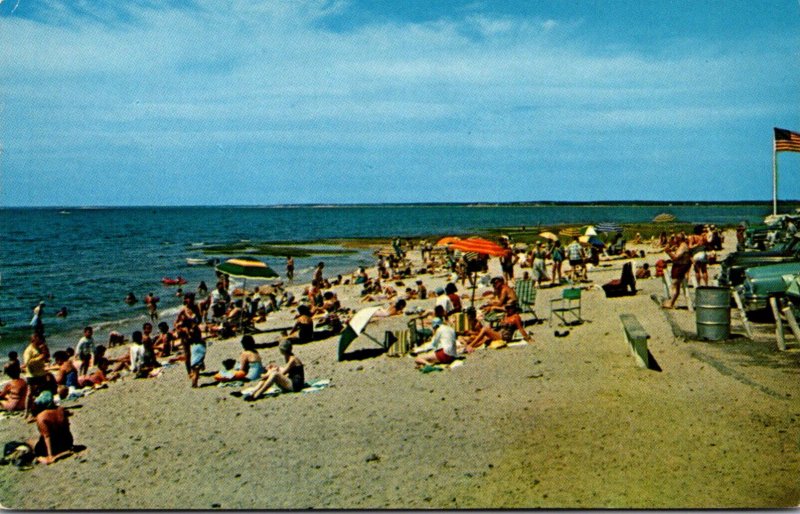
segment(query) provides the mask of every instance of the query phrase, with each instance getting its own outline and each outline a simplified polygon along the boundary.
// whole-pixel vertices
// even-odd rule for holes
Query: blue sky
[[[800,1],[766,1],[425,1],[321,2],[182,1],[59,1],[3,0],[0,4],[0,200],[5,206],[93,205],[160,205],[569,200],[770,200],[773,126],[800,131]],[[800,154],[781,153],[779,198],[800,198]]]

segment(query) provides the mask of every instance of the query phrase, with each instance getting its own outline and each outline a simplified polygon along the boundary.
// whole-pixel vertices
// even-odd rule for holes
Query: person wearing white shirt
[[[447,295],[444,288],[440,287],[435,290],[437,296],[436,300],[435,305],[443,307],[445,313],[453,312],[454,308],[451,300]]]
[[[456,342],[457,344],[457,336],[455,330],[447,323],[446,318],[443,316],[434,318],[432,322],[432,326],[435,330],[432,341],[433,351],[419,356],[415,360],[415,364],[417,368],[438,363],[445,364],[450,364],[456,359],[457,355]],[[437,305],[437,314],[442,314]]]

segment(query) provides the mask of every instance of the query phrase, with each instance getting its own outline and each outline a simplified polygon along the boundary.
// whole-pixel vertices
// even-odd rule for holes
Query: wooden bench
[[[620,314],[620,322],[621,320],[624,335],[629,347],[630,352],[634,357],[638,366],[650,369],[651,365],[647,345],[647,340],[649,336],[635,316],[630,314]]]

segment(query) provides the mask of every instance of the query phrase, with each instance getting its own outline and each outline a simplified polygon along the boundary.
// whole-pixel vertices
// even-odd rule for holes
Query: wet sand
[[[338,337],[294,348],[305,364],[306,379],[331,379],[331,387],[315,393],[286,394],[249,403],[228,394],[235,389],[211,386],[192,391],[182,365],[166,369],[159,378],[144,380],[125,379],[74,403],[71,421],[76,443],[88,449],[51,466],[38,465],[26,473],[9,466],[0,468],[2,506],[17,509],[104,509],[507,508],[755,508],[796,506],[800,500],[800,344],[788,337],[789,351],[779,353],[770,326],[758,325],[756,341],[748,341],[734,315],[731,338],[723,343],[676,339],[670,323],[694,333],[694,314],[685,309],[663,312],[649,296],[663,292],[660,280],[639,280],[637,296],[610,299],[588,283],[582,299],[584,324],[572,327],[530,325],[534,345],[475,352],[460,367],[426,374],[415,371],[411,357],[373,356],[378,346],[362,336],[349,349],[366,358],[336,362]],[[620,313],[634,314],[650,336],[648,345],[662,372],[639,368],[628,351],[619,320]],[[239,355],[238,339],[212,342],[205,362],[209,371],[217,370],[222,359]],[[0,420],[1,442],[31,437],[36,428],[18,419]],[[623,259],[589,271],[595,285],[619,277]],[[551,299],[561,294],[561,287],[540,289],[535,312],[547,319]],[[344,306],[359,309],[356,285],[336,288]],[[403,322],[393,319],[371,322],[366,331],[381,340],[385,330]],[[292,313],[283,311],[262,327],[290,326]],[[279,359],[276,348],[260,350],[265,362]],[[423,276],[429,291],[446,280]],[[256,336],[258,343],[276,340],[275,332]],[[645,261],[652,264],[664,254],[648,254]],[[434,300],[411,302],[431,309]],[[725,246],[735,245],[735,236],[728,232]],[[568,330],[568,337],[554,337],[554,330]]]

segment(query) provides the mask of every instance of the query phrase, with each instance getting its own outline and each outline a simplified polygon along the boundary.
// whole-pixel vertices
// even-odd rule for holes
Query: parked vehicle
[[[792,283],[800,273],[800,261],[748,268],[745,272],[745,278],[743,283],[738,289],[744,305],[745,309],[751,311],[769,308],[769,298],[783,296]]]
[[[789,240],[775,245],[772,249],[765,251],[754,251],[734,252],[730,254],[722,261],[720,274],[718,278],[719,286],[737,286],[743,282],[746,269],[761,266],[800,261],[800,232]]]

